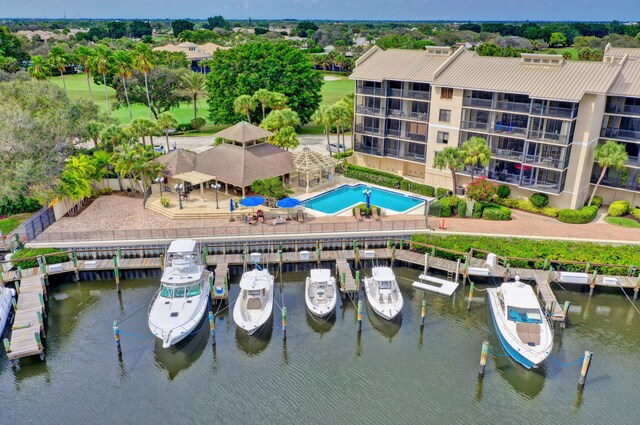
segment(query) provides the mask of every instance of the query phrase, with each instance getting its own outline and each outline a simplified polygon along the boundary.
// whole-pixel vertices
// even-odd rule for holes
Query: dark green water
[[[288,309],[288,340],[283,344],[279,311],[275,314],[272,329],[265,331],[261,339],[248,338],[238,333],[227,310],[217,316],[216,345],[212,346],[207,326],[178,349],[166,350],[148,333],[145,310],[158,285],[158,279],[124,279],[121,301],[111,280],[55,285],[50,298],[46,364],[36,359],[22,362],[19,371],[12,371],[3,352],[0,361],[0,391],[3,399],[0,423],[204,423],[391,423],[556,423],[561,424],[638,423],[640,344],[640,317],[622,295],[595,294],[590,300],[586,294],[557,291],[558,299],[573,301],[568,329],[557,331],[553,355],[564,362],[573,361],[587,349],[596,353],[583,395],[576,390],[579,366],[561,367],[550,361],[533,373],[513,364],[508,358],[490,356],[484,381],[478,382],[477,370],[482,339],[490,338],[494,352],[503,352],[488,323],[484,293],[478,293],[470,314],[460,293],[453,299],[426,294],[428,309],[423,336],[419,331],[420,309],[423,293],[412,289],[410,283],[418,274],[416,270],[396,269],[405,299],[401,325],[390,325],[366,315],[360,341],[356,334],[356,308],[350,303],[339,309],[334,321],[316,323],[306,314],[303,296],[304,273],[285,274],[284,301]],[[111,323],[131,316],[122,323],[123,362],[118,362]],[[231,296],[235,298],[238,285],[232,285]]]

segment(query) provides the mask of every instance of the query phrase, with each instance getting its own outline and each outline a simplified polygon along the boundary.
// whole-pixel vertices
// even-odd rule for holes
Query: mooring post
[[[118,357],[121,358],[122,356],[122,351],[120,339],[120,333],[118,321],[114,321],[113,324],[114,338],[116,342],[117,348]]]
[[[78,266],[77,253],[75,249],[73,250],[72,251],[72,258],[74,273],[76,282],[77,281],[79,281],[79,271]]]
[[[209,289],[210,297],[209,295],[210,301],[210,305],[212,305],[213,304],[215,292],[214,287],[214,277],[213,273],[210,272],[208,277]]]
[[[39,301],[45,316],[46,318],[46,310],[45,306],[44,297],[42,293],[39,293],[38,296]]]
[[[356,271],[355,274],[356,287],[360,290],[360,271]]]
[[[119,274],[118,261],[117,257],[114,256],[113,258],[114,268],[114,273],[116,285],[117,292],[119,293],[121,292],[120,287],[120,278]]]
[[[482,344],[479,372],[479,376],[482,377],[484,376],[487,360],[489,348],[489,342],[485,340],[484,340]]]
[[[283,340],[286,340],[287,336],[286,337],[287,318],[287,308],[288,307],[284,306],[282,308],[282,320],[283,336]]]
[[[589,273],[590,266],[590,262],[588,260],[585,264],[585,273]]]
[[[16,281],[14,285],[15,285],[16,293],[17,294],[19,295],[20,293],[20,282],[18,281]]]
[[[555,314],[556,301],[554,300],[552,300],[550,306],[550,315],[553,317]]]
[[[396,247],[394,244],[391,249],[391,265],[393,266],[395,265],[396,253]]]
[[[316,256],[318,268],[320,266],[321,262],[322,253],[322,249],[319,245],[316,249]]]
[[[594,291],[597,273],[597,270],[595,270],[594,269],[593,274],[589,283],[590,290],[589,293],[589,297],[591,297],[592,296]]]
[[[561,323],[561,328],[564,329],[568,320],[568,313],[571,302],[570,301],[566,301],[564,302],[563,311],[563,319]]]
[[[638,292],[640,291],[640,274],[637,279],[636,285],[634,288],[634,294],[633,299],[634,297],[634,301],[637,300],[638,296]]]
[[[46,288],[45,279],[45,277],[41,275],[40,278],[40,282],[44,297],[45,302],[46,301],[48,300],[48,296]]]
[[[362,330],[362,323],[363,309],[362,300],[359,300],[358,303],[357,311],[358,329],[359,334]]]
[[[475,283],[471,282],[470,285],[469,295],[467,309],[470,310],[471,308],[471,304],[473,296],[474,284]]]
[[[589,371],[593,353],[589,351],[585,351],[583,362],[578,383],[578,387],[580,388],[584,387],[586,383],[587,375]]]
[[[210,309],[208,313],[208,316],[210,328],[210,334],[212,338],[212,342],[214,346],[216,344],[215,333],[215,316],[212,310],[212,306],[210,306]]]
[[[424,327],[426,312],[426,300],[423,299],[422,301],[421,312],[421,320],[420,324],[421,328]]]
[[[207,258],[209,254],[208,251],[208,247],[205,243],[202,255],[202,262],[206,267],[207,263]]]
[[[11,351],[11,344],[8,338],[4,338],[3,341],[5,352],[8,353]]]
[[[118,260],[121,260],[122,258],[122,249],[119,245],[117,248],[117,254]]]
[[[161,252],[159,257],[160,261],[160,267],[161,271],[164,271],[165,263],[164,258],[165,260],[165,256],[163,252]]]
[[[547,269],[549,265],[547,257],[546,259],[545,257],[542,269],[545,270]]]
[[[342,284],[346,291],[346,272],[343,271],[342,274],[341,278],[342,282]]]

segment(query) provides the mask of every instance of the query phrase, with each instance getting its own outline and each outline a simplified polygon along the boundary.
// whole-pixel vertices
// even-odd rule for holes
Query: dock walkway
[[[16,286],[18,298],[14,319],[9,340],[5,342],[6,353],[9,360],[15,365],[19,359],[35,355],[39,355],[41,359],[44,359],[44,348],[41,340],[45,336],[43,318],[46,317],[45,303],[46,297],[46,286],[44,276],[39,274],[33,274],[29,276],[21,278]]]

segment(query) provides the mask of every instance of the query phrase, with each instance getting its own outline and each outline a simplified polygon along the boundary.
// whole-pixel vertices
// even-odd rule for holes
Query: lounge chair
[[[363,218],[361,214],[361,210],[359,208],[355,208],[355,217],[358,222],[363,221]]]
[[[372,217],[375,221],[379,221],[380,219],[380,215],[379,217],[378,211],[376,207],[374,207],[371,209],[372,213]]]
[[[276,217],[278,218],[274,218],[267,223],[270,225],[271,225],[275,226],[279,224],[283,224],[285,223],[284,219],[280,216]]]
[[[296,220],[301,223],[304,223],[305,218],[304,217],[304,212],[301,210],[297,210],[296,216]]]

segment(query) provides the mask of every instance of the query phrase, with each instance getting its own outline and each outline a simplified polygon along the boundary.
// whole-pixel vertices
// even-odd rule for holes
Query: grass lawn
[[[578,60],[578,51],[579,49],[575,47],[564,47],[560,48],[553,48],[545,49],[544,52],[547,52],[551,54],[557,54],[562,55],[562,53],[566,51],[571,52],[572,57],[570,58],[573,60]]]
[[[637,221],[633,219],[621,217],[614,217],[606,216],[605,218],[604,216],[604,221],[608,223],[613,225],[631,228],[640,228],[640,223]]]
[[[31,216],[31,213],[21,213],[23,214],[18,214],[10,216],[0,220],[0,231],[3,235],[7,235],[17,227],[29,217]]]

